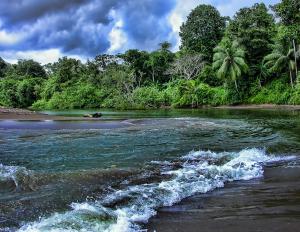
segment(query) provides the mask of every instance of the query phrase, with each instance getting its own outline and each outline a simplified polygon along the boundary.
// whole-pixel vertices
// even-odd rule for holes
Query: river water
[[[0,121],[0,231],[144,231],[200,231],[242,231],[283,231],[293,231],[300,226],[300,111],[257,110],[200,109],[196,110],[117,111],[102,111],[104,115],[101,122],[11,121]],[[89,111],[63,111],[46,113],[58,115],[81,115]]]

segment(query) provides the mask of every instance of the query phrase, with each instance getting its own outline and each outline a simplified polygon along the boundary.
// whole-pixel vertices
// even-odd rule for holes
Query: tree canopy
[[[35,109],[58,109],[93,108],[142,109],[164,107],[198,107],[204,105],[218,105],[247,103],[300,104],[300,23],[299,8],[300,2],[296,0],[283,0],[269,8],[261,2],[249,7],[240,9],[232,19],[221,16],[215,7],[208,5],[198,5],[190,14],[181,27],[180,32],[182,43],[180,50],[172,53],[172,45],[167,41],[163,41],[157,45],[157,49],[150,51],[145,51],[137,49],[130,49],[121,54],[101,54],[84,62],[73,58],[63,57],[56,62],[44,65],[30,59],[19,60],[16,64],[10,64],[0,57],[0,105],[14,107],[31,107]]]
[[[214,47],[219,43],[223,36],[225,30],[226,22],[226,18],[221,16],[217,9],[210,5],[199,5],[193,10],[188,17],[186,22],[181,26],[179,36],[180,34],[182,44],[181,48],[191,52],[201,53],[203,55],[209,60],[211,60]]]

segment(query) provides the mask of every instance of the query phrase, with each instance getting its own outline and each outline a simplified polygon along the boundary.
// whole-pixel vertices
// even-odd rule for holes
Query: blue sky
[[[10,62],[15,62],[19,59],[31,58],[43,63],[54,62],[60,57],[66,55],[84,60],[101,53],[119,53],[131,48],[136,48],[150,51],[156,49],[159,43],[163,41],[171,42],[175,51],[181,43],[178,34],[180,26],[192,9],[201,4],[210,4],[215,6],[223,16],[233,16],[236,11],[243,7],[252,5],[257,2],[263,2],[268,5],[277,3],[281,0],[165,0],[0,0],[0,57]]]

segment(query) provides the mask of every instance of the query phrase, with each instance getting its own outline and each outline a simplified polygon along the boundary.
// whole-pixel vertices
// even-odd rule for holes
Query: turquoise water
[[[175,204],[185,198],[194,194],[207,192],[224,186],[228,182],[263,177],[264,165],[298,165],[300,150],[300,113],[296,111],[202,109],[204,110],[117,111],[100,110],[103,114],[102,122],[64,122],[48,121],[30,122],[0,121],[0,227],[7,230],[36,231],[138,231],[154,215],[159,207]],[[57,115],[79,116],[92,111],[64,111],[47,113]]]

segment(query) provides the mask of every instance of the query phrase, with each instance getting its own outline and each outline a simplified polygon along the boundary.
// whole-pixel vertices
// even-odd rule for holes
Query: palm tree
[[[163,41],[165,42],[159,43],[160,50],[163,51],[168,51],[172,46],[172,44],[167,41]]]
[[[215,53],[213,59],[213,68],[218,71],[217,72],[217,76],[220,78],[225,79],[229,79],[235,83],[236,90],[238,91],[237,79],[243,74],[241,73],[245,73],[248,71],[248,67],[245,61],[245,51],[242,49],[237,41],[233,41],[232,44],[230,41],[229,45],[223,45],[217,46],[214,50]]]
[[[270,72],[268,68],[266,66],[263,61],[258,64],[253,66],[252,67],[252,68],[255,72],[257,74],[257,78],[258,86],[260,89],[262,86],[262,82],[268,78],[270,74]]]
[[[272,73],[285,71],[289,73],[290,79],[290,83],[293,89],[293,71],[296,71],[296,66],[295,59],[296,53],[295,55],[294,49],[289,49],[286,54],[286,52],[283,46],[279,45],[277,45],[272,53],[266,56],[264,60],[265,65]]]

